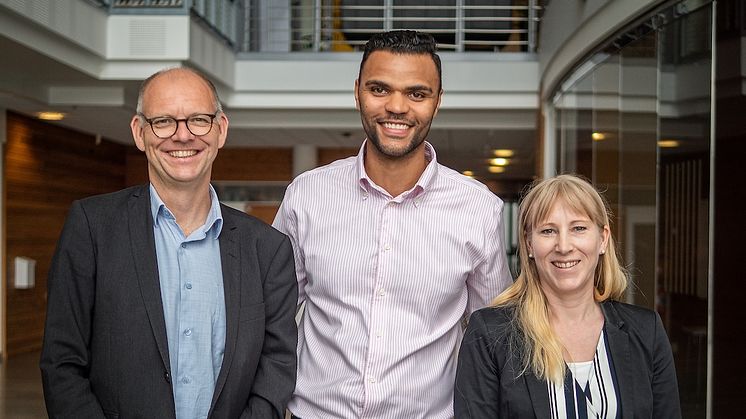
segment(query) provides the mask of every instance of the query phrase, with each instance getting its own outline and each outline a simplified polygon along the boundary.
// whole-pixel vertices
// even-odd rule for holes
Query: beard
[[[384,120],[391,121],[401,121],[411,126],[410,130],[412,130],[411,137],[406,144],[402,146],[403,142],[407,141],[406,138],[391,140],[386,143],[382,142],[378,132],[378,118],[370,118],[366,119],[364,112],[361,112],[361,117],[364,130],[368,139],[380,154],[391,159],[396,159],[404,157],[408,155],[421,146],[428,134],[433,119],[427,120],[425,124],[411,123],[414,122],[395,115],[389,115]]]

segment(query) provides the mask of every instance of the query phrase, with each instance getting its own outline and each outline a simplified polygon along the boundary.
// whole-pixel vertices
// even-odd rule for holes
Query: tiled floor
[[[0,419],[28,419],[47,418],[43,400],[40,372],[38,367],[39,353],[31,353],[12,357],[0,366]],[[680,374],[680,387],[682,394],[682,405],[685,418],[699,418],[704,417],[704,404],[698,403],[687,391],[693,382]]]
[[[12,357],[0,365],[0,419],[34,419],[47,417],[44,405],[40,372],[38,367],[39,353],[30,353]]]

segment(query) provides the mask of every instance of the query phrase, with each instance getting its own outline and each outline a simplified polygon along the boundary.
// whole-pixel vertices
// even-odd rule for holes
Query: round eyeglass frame
[[[161,139],[167,139],[175,135],[178,130],[178,124],[183,121],[187,129],[192,135],[199,136],[207,135],[211,131],[214,124],[214,120],[218,114],[218,112],[211,114],[194,114],[186,118],[175,118],[168,116],[159,116],[151,118],[147,118],[144,114],[138,113],[139,116],[150,125],[152,131],[155,136]],[[160,135],[156,132],[156,128],[153,126],[153,122],[158,119],[161,119],[166,118],[173,119],[175,123],[173,131],[170,135]],[[189,120],[199,116],[210,117],[210,124],[206,132],[198,134],[193,131],[193,127],[190,127]]]

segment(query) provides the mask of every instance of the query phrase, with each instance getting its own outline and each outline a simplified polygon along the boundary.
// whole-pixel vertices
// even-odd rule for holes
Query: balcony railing
[[[290,0],[282,2],[274,0],[106,0],[112,13],[191,13],[206,23],[233,46],[237,52],[358,51],[373,33],[396,29],[412,29],[431,33],[436,37],[440,49],[446,51],[535,52],[541,8],[538,0]]]

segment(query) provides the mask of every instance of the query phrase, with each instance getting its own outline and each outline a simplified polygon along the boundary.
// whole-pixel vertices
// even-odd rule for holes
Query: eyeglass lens
[[[152,118],[149,122],[155,135],[161,138],[169,138],[177,132],[179,122],[185,122],[187,128],[193,135],[198,136],[205,135],[211,131],[214,115],[204,114],[190,116],[189,118],[180,119],[168,117]]]

